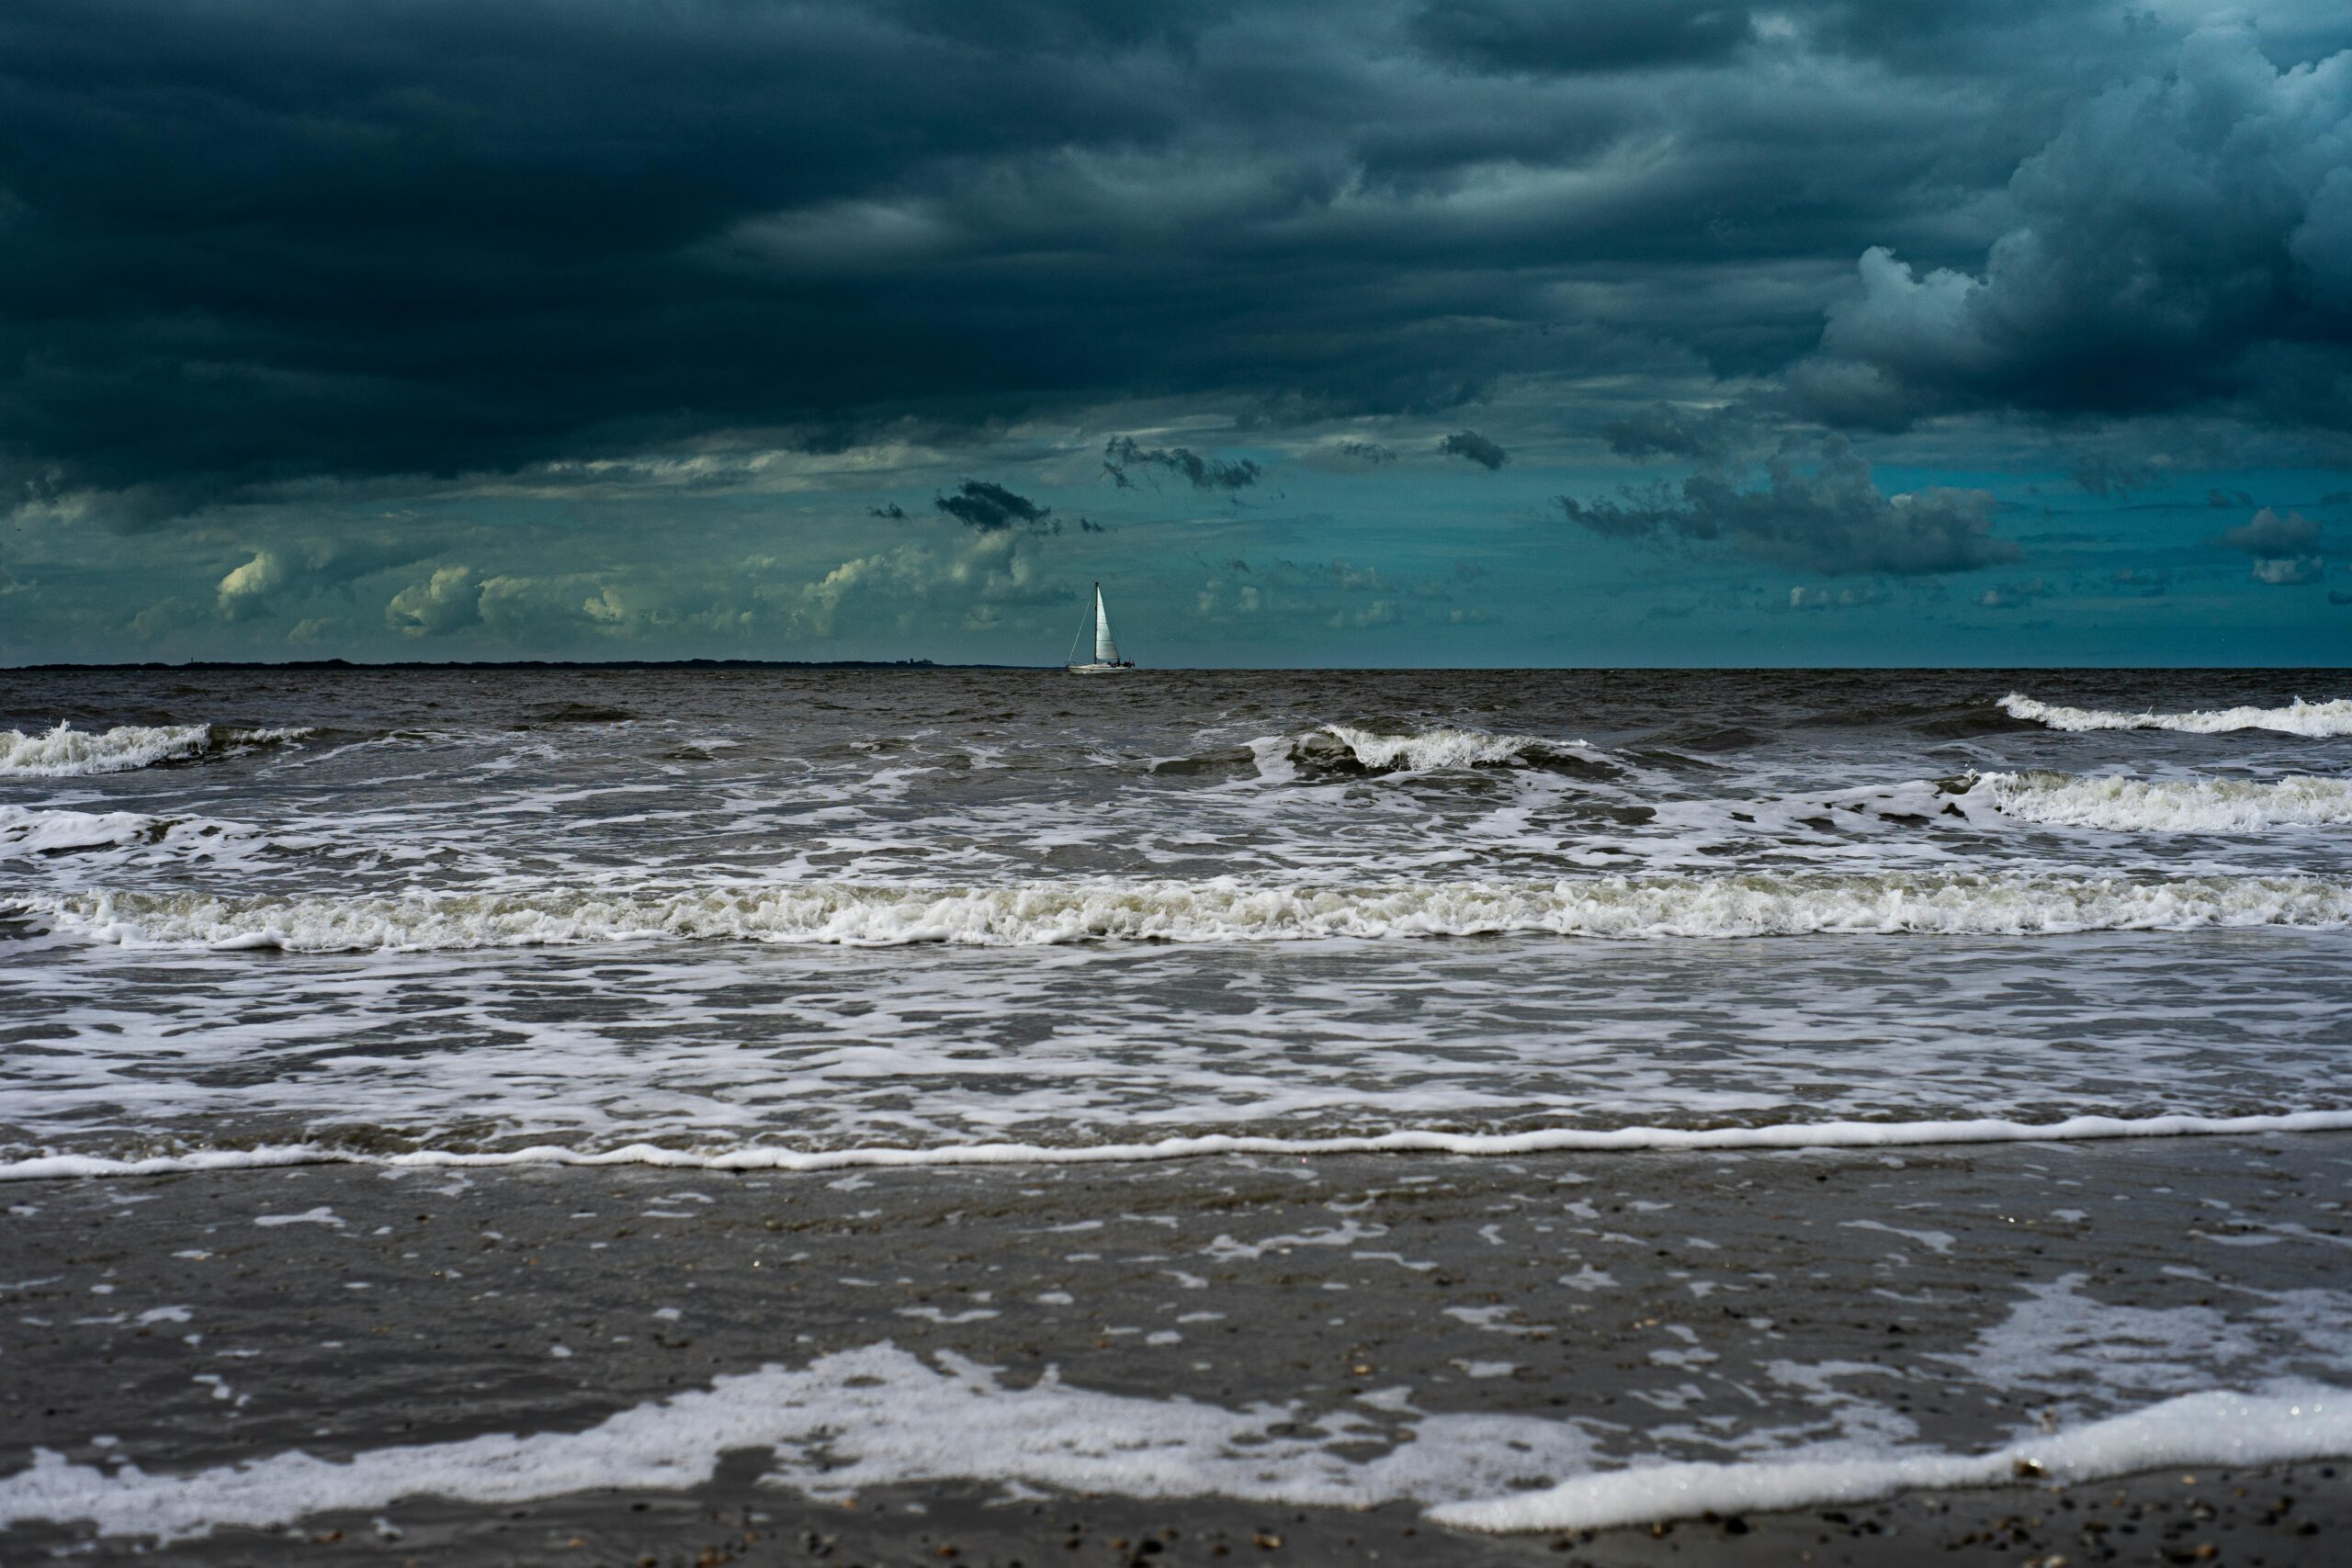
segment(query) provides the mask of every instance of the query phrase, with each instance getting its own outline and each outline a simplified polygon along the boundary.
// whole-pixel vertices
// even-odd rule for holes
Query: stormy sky
[[[2261,5],[1461,0],[1082,5],[1049,0],[11,0],[0,38],[0,660],[738,658],[1058,661],[1099,578],[1130,650],[1149,664],[2352,662],[2352,17],[2339,0]]]

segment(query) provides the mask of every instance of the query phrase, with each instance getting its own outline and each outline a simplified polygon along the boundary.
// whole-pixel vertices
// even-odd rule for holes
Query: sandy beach
[[[7,1186],[0,1506],[24,1551],[166,1561],[614,1562],[1265,1561],[1899,1562],[1953,1546],[1975,1560],[2326,1562],[2352,1503],[2340,1465],[2232,1463],[2239,1433],[2210,1430],[2202,1462],[1787,1509],[1709,1511],[1706,1494],[1610,1529],[1467,1529],[1442,1523],[1450,1498],[1528,1493],[1570,1464],[1607,1470],[1621,1456],[1724,1460],[1747,1441],[1759,1465],[1804,1442],[1968,1455],[2184,1392],[2325,1375],[2346,1353],[2334,1294],[2309,1289],[2341,1269],[2352,1137],[2329,1134],[1917,1150],[1456,1158],[1402,1156],[750,1177],[615,1168],[401,1171],[351,1165]]]

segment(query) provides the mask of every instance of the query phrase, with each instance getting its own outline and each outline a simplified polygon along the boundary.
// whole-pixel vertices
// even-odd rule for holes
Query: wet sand
[[[2351,1273],[2352,1135],[1891,1151],[1555,1156],[1512,1160],[1381,1156],[731,1177],[634,1168],[406,1171],[329,1167],[0,1187],[0,1477],[48,1449],[74,1462],[183,1475],[299,1450],[327,1459],[502,1433],[583,1432],[624,1410],[889,1342],[927,1366],[974,1364],[1003,1390],[1028,1389],[1051,1369],[1066,1386],[1130,1400],[1352,1412],[1363,1427],[1332,1457],[1362,1462],[1427,1413],[1573,1420],[1611,1436],[1599,1450],[1713,1458],[1703,1436],[1902,1419],[1920,1441],[1962,1453],[1997,1447],[2048,1410],[2133,1408],[2174,1393],[2179,1358],[2210,1357],[2217,1386],[2328,1372],[2278,1305],[2317,1301]],[[929,1474],[819,1495],[768,1481],[770,1452],[738,1448],[661,1487],[599,1487],[489,1503],[417,1497],[166,1543],[36,1520],[0,1536],[10,1562],[65,1551],[99,1561],[526,1562],[1294,1562],[1704,1563],[2155,1561],[2312,1563],[2342,1560],[2352,1473],[2335,1462],[2175,1471],[2057,1487],[2041,1483],[1745,1517],[1500,1537],[1442,1529],[1411,1499],[1361,1509],[1204,1496],[1076,1495],[1052,1485]],[[1991,1343],[2046,1350],[2040,1363],[1987,1359]],[[2032,1312],[2068,1317],[2018,1338]]]

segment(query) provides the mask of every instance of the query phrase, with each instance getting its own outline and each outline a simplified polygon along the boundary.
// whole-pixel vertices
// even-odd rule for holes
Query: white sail
[[[1094,657],[1097,663],[1116,664],[1121,657],[1111,630],[1099,583],[1095,584],[1094,624]]]

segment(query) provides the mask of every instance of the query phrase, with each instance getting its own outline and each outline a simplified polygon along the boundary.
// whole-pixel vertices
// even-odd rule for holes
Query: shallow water
[[[1893,1139],[1969,1120],[2278,1116],[2351,1108],[2352,678],[2340,672],[1684,672],[1159,673],[1079,682],[1050,671],[679,670],[10,671],[0,688],[0,1156],[115,1159],[326,1147],[367,1156],[660,1145],[684,1155],[1115,1148],[1223,1134],[1271,1140],[1872,1124]]]

